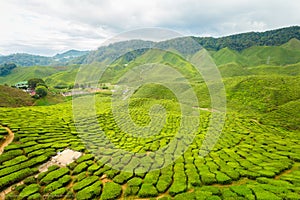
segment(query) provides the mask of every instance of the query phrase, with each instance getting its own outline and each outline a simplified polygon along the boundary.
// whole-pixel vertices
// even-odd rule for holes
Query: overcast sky
[[[71,49],[85,50],[90,49],[96,49],[105,40],[121,32],[147,27],[158,27],[172,29],[184,35],[209,36],[218,37],[248,31],[261,31],[288,26],[300,24],[300,1],[295,0],[179,0],[1,0],[0,3],[0,54],[4,55],[17,52],[21,52],[44,55],[53,55]]]

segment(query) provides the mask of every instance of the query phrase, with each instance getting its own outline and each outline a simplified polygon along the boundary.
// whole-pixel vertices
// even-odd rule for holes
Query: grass
[[[0,103],[0,107],[13,107],[28,106],[33,105],[34,101],[29,94],[26,93],[21,90],[9,87],[10,86],[6,86],[0,85],[0,99],[1,99]]]

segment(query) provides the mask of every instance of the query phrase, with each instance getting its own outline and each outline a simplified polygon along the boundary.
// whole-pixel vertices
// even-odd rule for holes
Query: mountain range
[[[288,54],[299,47],[300,33],[300,26],[293,26],[291,27],[284,28],[263,32],[252,32],[233,35],[218,38],[208,37],[191,37],[201,45],[201,46],[214,54],[217,52],[215,56],[217,64],[225,64],[221,58],[222,62],[220,62],[220,57],[225,57],[232,62],[232,58],[239,63],[244,63],[244,57],[248,57],[254,51],[259,50],[256,52],[262,55],[267,55],[274,50],[274,57],[287,53]],[[50,57],[22,53],[18,53],[6,56],[0,56],[0,64],[8,63],[12,62],[19,66],[32,66],[36,65],[41,66],[59,66],[73,64],[89,64],[92,58],[93,61],[102,61],[108,58],[116,59],[116,52],[121,53],[126,52],[132,48],[148,47],[149,48],[153,46],[162,47],[167,49],[168,46],[180,45],[184,45],[185,38],[175,38],[175,39],[159,42],[157,43],[149,41],[135,40],[114,43],[107,46],[102,46],[94,51],[84,51],[72,50]],[[255,65],[259,63],[264,62],[270,59],[269,63],[278,64],[283,64],[271,58],[263,56],[264,57],[256,61],[250,62],[251,65]],[[273,47],[278,47],[288,42],[293,39],[293,41],[279,49]],[[284,64],[294,63],[295,61],[291,60]],[[185,45],[184,51],[191,49]],[[141,50],[136,54],[143,53],[143,50]],[[134,55],[126,55],[130,57]],[[270,48],[265,48],[267,46]]]

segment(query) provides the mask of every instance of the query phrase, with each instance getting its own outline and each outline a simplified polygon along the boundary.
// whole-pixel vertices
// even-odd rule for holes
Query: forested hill
[[[233,50],[241,51],[250,47],[255,46],[278,46],[286,43],[293,38],[300,39],[300,26],[293,26],[291,27],[284,28],[263,32],[254,32],[244,33],[217,38],[209,37],[192,37],[196,40],[205,48],[209,50],[213,50],[216,51],[227,47]]]

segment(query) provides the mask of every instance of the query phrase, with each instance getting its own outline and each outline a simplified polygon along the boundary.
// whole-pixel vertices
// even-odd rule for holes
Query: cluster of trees
[[[34,97],[37,98],[41,98],[47,96],[48,92],[46,91],[48,91],[48,87],[47,86],[43,80],[38,78],[33,78],[28,81],[28,87],[33,90],[35,90],[36,94]]]
[[[253,32],[245,33],[218,38],[208,37],[194,37],[194,39],[200,43],[203,47],[207,49],[216,51],[221,49],[227,47],[234,50],[241,51],[252,46],[278,46],[283,44],[287,42],[293,38],[300,39],[300,26],[294,26],[292,27],[284,28],[270,31],[262,32]]]
[[[5,76],[11,73],[12,70],[17,67],[16,64],[12,63],[6,63],[0,66],[0,76]]]

